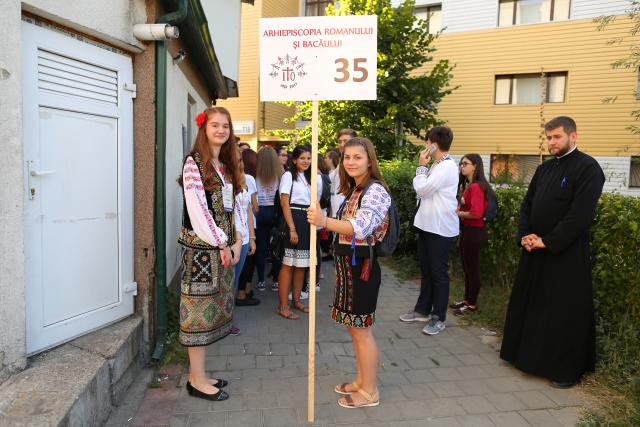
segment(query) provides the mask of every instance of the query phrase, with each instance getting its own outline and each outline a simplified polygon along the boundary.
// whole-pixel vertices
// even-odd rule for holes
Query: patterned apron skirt
[[[369,328],[375,323],[375,313],[377,305],[378,294],[381,282],[381,271],[377,260],[374,256],[370,269],[368,280],[362,280],[364,260],[369,258],[356,258],[356,266],[351,265],[352,256],[334,255],[336,267],[336,283],[331,314],[333,320],[346,326],[358,328]]]
[[[234,268],[223,268],[220,257],[220,251],[216,249],[211,250],[183,247],[182,254],[182,266],[180,308],[180,324],[179,341],[185,346],[206,346],[226,336],[230,333],[234,301],[232,291],[234,276]]]
[[[310,227],[307,221],[307,211],[308,205],[290,204],[292,217],[298,236],[298,242],[295,246],[290,242],[288,233],[284,245],[284,256],[282,260],[282,264],[295,267],[308,268],[310,264]]]

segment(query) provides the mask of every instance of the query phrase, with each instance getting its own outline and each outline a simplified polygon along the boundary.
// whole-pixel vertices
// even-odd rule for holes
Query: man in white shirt
[[[340,173],[339,175],[340,163],[329,175],[331,182],[331,216],[335,218],[338,210],[345,198],[345,196],[338,193],[340,185]],[[345,144],[351,139],[357,136],[356,132],[351,129],[341,129],[338,133],[338,147],[342,156]]]
[[[450,249],[455,238],[459,233],[459,219],[456,213],[457,203],[456,197],[459,175],[457,164],[448,154],[453,138],[452,130],[444,126],[436,126],[429,132],[427,147],[420,153],[419,162],[413,182],[413,186],[419,199],[419,207],[414,220],[414,225],[418,230],[418,246],[419,262],[422,274],[420,295],[413,311],[400,316],[400,320],[407,322],[423,321],[428,323],[422,330],[424,334],[435,335],[444,330],[449,294],[449,284],[448,265]]]

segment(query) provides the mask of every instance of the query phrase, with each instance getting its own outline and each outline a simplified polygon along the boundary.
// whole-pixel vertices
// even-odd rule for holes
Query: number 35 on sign
[[[376,100],[377,52],[377,17],[373,15],[353,16],[294,17],[290,18],[260,18],[260,101],[356,100]]]

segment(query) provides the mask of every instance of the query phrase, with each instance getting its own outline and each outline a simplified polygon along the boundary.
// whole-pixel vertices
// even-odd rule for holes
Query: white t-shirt
[[[331,181],[331,205],[332,215],[335,219],[338,210],[345,199],[344,195],[338,193],[340,185],[339,166],[328,174]]]
[[[251,197],[252,195],[257,193],[257,187],[255,178],[253,176],[245,174],[245,178],[248,190],[247,190],[249,194],[249,204],[251,201]],[[253,214],[253,209],[251,210],[253,217],[254,230],[256,227],[257,229],[257,224],[255,214]]]
[[[273,206],[274,202],[275,194],[278,189],[279,182],[276,181],[267,185],[263,185],[260,181],[256,180],[257,195],[258,201],[259,206]]]
[[[243,245],[248,244],[250,235],[248,227],[247,210],[249,208],[251,201],[251,195],[256,192],[255,185],[255,180],[252,176],[245,174],[245,181],[248,189],[245,189],[236,195],[236,204],[238,213],[235,218],[236,226],[241,232],[243,237]],[[253,219],[255,224],[255,215]],[[254,215],[252,211],[250,215]]]
[[[283,174],[280,183],[280,189],[279,187],[280,194],[289,194],[293,192],[290,196],[289,203],[309,206],[311,201],[311,189],[310,184],[307,183],[304,173],[298,173],[298,179],[294,180],[292,188],[292,173],[288,171]],[[322,181],[318,176],[317,184],[318,198],[321,194],[322,190]]]

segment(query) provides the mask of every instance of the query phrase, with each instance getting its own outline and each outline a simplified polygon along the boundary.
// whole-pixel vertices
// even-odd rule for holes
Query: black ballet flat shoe
[[[221,389],[215,394],[208,394],[201,391],[192,386],[189,381],[187,383],[187,389],[190,396],[201,398],[206,400],[215,401],[223,401],[229,399],[229,394],[225,391]]]
[[[555,380],[551,381],[551,386],[558,389],[566,389],[574,387],[577,383],[578,382],[572,381],[558,381]]]
[[[215,384],[211,384],[215,387],[220,388],[226,387],[229,384],[228,381],[227,381],[223,379],[217,379],[217,381]],[[189,392],[191,388],[192,390],[193,388],[193,387],[189,381],[187,381],[186,387]]]

